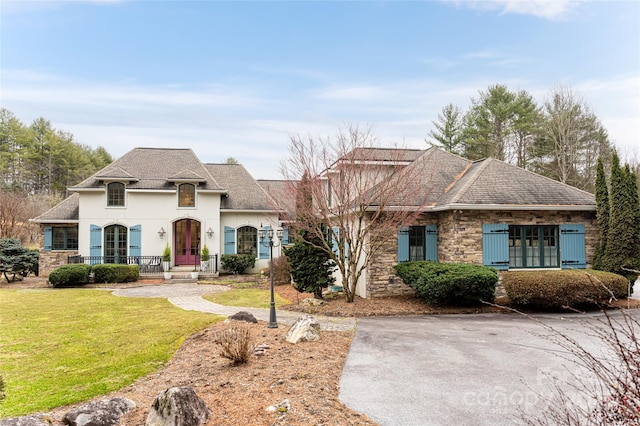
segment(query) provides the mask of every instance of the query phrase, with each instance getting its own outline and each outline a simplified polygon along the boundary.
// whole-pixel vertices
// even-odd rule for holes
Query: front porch
[[[102,264],[111,264],[115,263],[122,264],[138,265],[140,272],[140,276],[144,278],[162,278],[164,275],[162,256],[90,256],[74,255],[67,257],[67,264],[74,264],[83,263],[91,265]],[[207,279],[219,276],[218,261],[218,255],[214,254],[209,256],[201,261],[199,255],[197,264],[193,265],[183,265],[171,267],[169,272],[172,272],[172,280],[191,279],[191,272],[198,271],[200,279]]]

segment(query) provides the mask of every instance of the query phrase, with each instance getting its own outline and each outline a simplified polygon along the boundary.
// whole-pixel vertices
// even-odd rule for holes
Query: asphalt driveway
[[[340,386],[340,400],[351,408],[364,413],[384,426],[437,425],[489,425],[522,424],[520,410],[530,415],[545,409],[546,403],[541,396],[550,396],[552,387],[550,377],[570,378],[568,370],[580,373],[577,367],[560,356],[568,354],[543,335],[549,333],[534,321],[515,314],[483,314],[359,319],[356,334],[344,368]],[[545,315],[538,318],[577,339],[593,354],[605,354],[601,342],[584,334],[585,321],[593,322],[591,318],[574,315]]]

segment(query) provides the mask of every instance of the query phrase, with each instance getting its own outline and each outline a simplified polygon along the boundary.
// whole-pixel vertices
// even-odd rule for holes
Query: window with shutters
[[[409,261],[420,261],[425,260],[425,230],[423,226],[415,226],[409,228]]]

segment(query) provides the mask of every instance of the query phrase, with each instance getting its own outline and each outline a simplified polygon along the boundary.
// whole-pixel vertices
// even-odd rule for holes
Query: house
[[[44,275],[71,259],[92,263],[139,263],[144,274],[146,266],[154,265],[152,272],[158,272],[158,260],[167,244],[172,250],[171,267],[199,265],[201,248],[206,244],[212,257],[208,272],[219,271],[220,254],[250,254],[256,257],[255,271],[268,266],[270,247],[268,241],[260,241],[259,230],[280,227],[277,210],[273,201],[241,164],[203,164],[191,149],[135,148],[114,162],[77,185],[68,188],[71,195],[59,204],[33,220],[41,225],[44,236],[40,255],[40,271]],[[280,246],[274,248],[274,256],[279,256]]]
[[[402,157],[407,161],[396,177],[401,180],[417,180],[418,184],[410,201],[399,201],[393,208],[414,209],[420,213],[415,221],[398,229],[396,238],[376,253],[356,287],[356,293],[363,298],[413,292],[396,275],[392,265],[405,261],[429,260],[440,262],[460,262],[486,265],[502,270],[525,269],[585,268],[592,257],[597,235],[595,195],[492,158],[472,161],[433,147],[426,150],[407,150]],[[357,161],[387,167],[392,158],[400,158],[390,149],[358,148]],[[326,176],[340,173],[338,160],[335,170],[327,170]]]

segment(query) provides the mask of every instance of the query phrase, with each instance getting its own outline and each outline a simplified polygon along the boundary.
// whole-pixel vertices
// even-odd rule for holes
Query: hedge
[[[48,279],[53,287],[62,287],[83,285],[88,283],[91,270],[91,266],[86,264],[72,264],[68,265],[63,265],[50,272]]]
[[[99,283],[120,283],[137,281],[139,277],[139,269],[138,265],[116,264],[98,264],[93,266],[94,278],[94,282]]]
[[[413,288],[417,296],[434,305],[444,305],[469,306],[479,304],[483,301],[493,302],[495,297],[495,286],[498,280],[498,275],[495,269],[479,265],[456,263],[441,263],[424,261],[404,262],[394,266],[397,273],[407,285]]]
[[[503,273],[503,284],[507,295],[513,304],[517,305],[544,308],[579,307],[587,305],[595,305],[609,300],[612,295],[616,298],[628,298],[628,282],[625,277],[607,272],[592,270],[574,270],[538,271],[511,271]]]
[[[235,274],[239,274],[243,273],[246,269],[255,267],[255,257],[251,255],[225,254],[221,255],[221,264],[222,268],[231,272]]]

